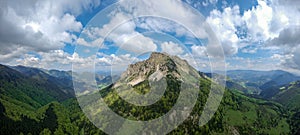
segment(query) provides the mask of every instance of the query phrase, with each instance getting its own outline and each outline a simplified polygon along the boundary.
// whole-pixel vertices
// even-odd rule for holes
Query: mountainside
[[[299,80],[300,80],[300,77],[295,77],[294,75],[290,74],[282,74],[284,75],[280,75],[270,81],[266,83],[261,86],[260,85],[260,89],[263,91],[259,94],[264,98],[271,98],[276,95],[279,91],[276,90],[276,88],[277,88],[284,85],[289,85],[289,83]]]
[[[52,76],[44,71],[39,69],[26,67],[13,67],[19,69],[21,72],[4,65],[0,65],[0,134],[4,135],[15,134],[55,134],[59,135],[64,134],[77,134],[86,132],[94,134],[101,133],[83,115],[73,94],[66,92],[66,87],[63,87],[62,83],[57,83],[63,78],[68,77],[67,72],[59,71],[55,71],[57,76]],[[81,117],[86,119],[77,119]],[[67,87],[70,91],[72,88]],[[67,82],[71,80],[63,80]],[[72,104],[68,103],[72,100]],[[84,131],[87,130],[94,130],[92,131]],[[79,124],[80,125],[80,131],[79,132]],[[76,119],[76,123],[73,119]]]
[[[294,110],[299,110],[300,108],[300,81],[295,81],[297,82],[291,82],[291,83],[280,87],[275,90],[275,91],[279,91],[272,97],[272,100],[274,100],[282,104],[289,109]]]
[[[290,122],[292,132],[295,133],[300,134],[300,103],[300,81],[295,81],[297,82],[291,82],[290,84],[284,85],[275,89],[274,90],[274,91],[278,91],[271,99],[283,105],[286,110],[290,110],[291,112],[289,120],[289,124]]]
[[[25,74],[10,68],[6,66],[0,65],[0,89],[1,93],[0,95],[3,96],[11,98],[16,99],[24,103],[26,103],[34,107],[39,107],[44,105],[52,101],[62,101],[67,99],[73,97],[73,94],[71,92],[71,88],[68,88],[69,91],[68,91],[60,85],[49,76],[45,73],[41,71],[34,70],[31,72],[27,72],[27,74]]]
[[[244,93],[255,93],[256,91],[251,89],[248,87],[244,86],[233,80],[230,80],[232,79],[227,77],[226,80],[226,88],[233,90],[240,91]],[[212,75],[216,76],[220,76],[220,74],[214,73],[201,73],[200,71],[200,74],[203,74],[210,78],[212,78]]]
[[[176,56],[171,56],[167,54],[163,53],[157,53],[155,52],[151,54],[150,58],[144,61],[138,62],[134,64],[129,65],[128,69],[123,73],[122,74],[119,80],[114,84],[114,88],[120,87],[118,86],[121,85],[127,85],[136,86],[139,84],[152,81],[154,82],[158,82],[164,78],[176,81],[179,83],[181,82],[194,80],[196,83],[199,78],[199,73],[184,60],[182,60]],[[184,80],[186,79],[191,79],[189,80]]]
[[[53,70],[47,71],[43,71],[42,69],[23,67],[25,66],[17,66],[15,67],[10,67],[13,69],[22,73],[25,77],[37,80],[38,82],[43,83],[40,85],[53,87],[54,88],[50,88],[54,90],[59,89],[68,95],[76,96],[75,95],[73,91],[73,86],[72,77],[70,72],[61,71]],[[56,88],[57,87],[59,88]]]
[[[169,55],[164,53],[152,53],[149,59],[130,65],[117,81],[110,85],[111,76],[96,78],[99,86],[104,86],[97,92],[91,94],[101,95],[109,108],[122,117],[132,120],[149,120],[157,118],[167,113],[174,105],[179,98],[180,91],[189,89],[180,89],[183,84],[194,84],[198,94],[198,98],[190,116],[185,121],[169,134],[290,134],[290,126],[291,124],[293,133],[297,132],[297,121],[287,121],[299,118],[296,112],[292,115],[293,119],[290,119],[289,113],[280,104],[270,101],[248,97],[241,93],[237,92],[240,88],[239,84],[231,84],[235,90],[226,90],[221,103],[217,111],[211,120],[204,126],[198,126],[199,118],[201,115],[211,87],[212,80],[203,73],[199,73],[184,60],[182,60],[178,57]],[[65,85],[55,82],[60,81],[70,81],[70,74],[67,72],[38,70],[25,67],[20,68],[17,70],[4,66],[0,66],[0,116],[1,120],[0,125],[0,134],[18,134],[22,133],[26,134],[30,133],[35,134],[104,134],[101,130],[94,126],[84,114],[78,104],[77,100],[73,96],[65,92]],[[164,86],[165,91],[159,100],[153,104],[146,106],[137,106],[130,103],[121,98],[116,91],[120,88],[124,91],[129,90],[121,88],[129,88],[139,94],[144,95],[151,93],[151,86]],[[96,114],[102,111],[94,107],[92,103],[100,99],[92,99],[93,95],[83,96],[79,97],[85,101],[89,109]],[[128,129],[123,134],[135,131],[132,129]],[[112,126],[122,126],[123,123],[118,123]],[[159,83],[164,80],[167,85]]]
[[[178,98],[180,85],[185,81],[180,80],[188,75],[190,80],[198,79],[199,83],[198,98],[196,104],[187,120],[177,128],[169,134],[232,134],[237,132],[241,134],[289,134],[289,126],[281,105],[275,103],[248,97],[242,94],[232,91],[226,91],[218,110],[208,124],[202,127],[197,126],[201,114],[209,93],[211,81],[210,78],[202,74],[197,74],[197,71],[193,68],[185,61],[177,57],[162,53],[153,53],[147,60],[130,65],[126,71],[121,76],[120,80],[108,87],[101,90],[100,93],[109,107],[117,114],[125,118],[133,120],[149,120],[157,118],[168,112],[172,107]],[[165,78],[168,83],[167,89],[159,101],[149,106],[137,106],[125,101],[117,94],[118,88],[124,88],[123,85],[133,87],[132,91],[136,91],[142,94],[147,94],[150,88],[148,83],[154,78],[159,81]],[[91,112],[105,113],[98,109],[91,106],[86,106],[89,110]],[[86,105],[93,104],[94,100],[92,97],[86,97]],[[122,123],[118,123],[113,126],[118,126],[122,127]],[[134,132],[134,129],[126,129],[132,132]],[[192,73],[190,74],[183,74],[185,73]],[[96,113],[92,114],[96,116]]]
[[[62,91],[68,95],[71,95],[71,97],[75,97],[75,94],[73,88],[73,77],[78,78],[82,75],[87,74],[94,74],[90,72],[78,73],[73,73],[70,71],[48,70],[30,67],[20,66],[12,66],[8,68],[10,68],[20,73],[25,77],[29,79],[33,79],[38,81],[36,82],[42,83],[39,85],[46,86],[50,86],[51,89],[56,90],[58,89]],[[102,84],[106,83],[107,84],[111,82],[111,76],[106,76],[98,74],[95,74],[95,78],[97,82],[97,83]],[[81,79],[74,79],[74,81],[77,81]],[[84,86],[84,82],[79,82],[83,84]]]
[[[292,80],[300,78],[288,72],[280,70],[264,71],[245,70],[230,70],[232,71],[227,71],[227,76],[234,80],[248,82],[254,82],[260,85],[264,84],[265,83],[274,79],[279,79],[280,77],[283,79],[289,79],[285,81],[288,82],[289,82]]]
[[[274,94],[272,90],[277,87],[283,85],[291,83],[289,82],[300,80],[300,77],[285,71],[280,70],[264,71],[243,70],[233,70],[227,72],[227,76],[233,81],[243,86],[248,89],[248,94],[259,94],[264,98],[269,98],[273,96]]]

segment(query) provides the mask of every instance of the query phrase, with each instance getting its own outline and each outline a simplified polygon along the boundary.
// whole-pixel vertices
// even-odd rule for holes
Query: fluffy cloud
[[[228,7],[224,8],[222,12],[218,10],[212,10],[209,17],[207,17],[207,22],[209,23],[216,34],[220,39],[225,55],[229,56],[233,55],[237,53],[239,49],[246,50],[241,48],[243,48],[254,43],[265,41],[278,35],[278,31],[282,30],[282,27],[277,26],[283,26],[288,24],[287,18],[284,13],[278,14],[279,11],[275,10],[271,5],[268,5],[265,1],[259,0],[257,5],[246,11],[242,15],[240,12],[239,6]],[[252,50],[251,53],[255,53]]]
[[[293,54],[293,59],[292,57],[294,64],[295,62],[296,68],[296,69],[300,69],[300,46],[296,48]]]
[[[193,55],[200,57],[207,57],[207,50],[205,46],[198,46],[194,45],[191,47]]]
[[[40,63],[40,59],[35,56],[36,55],[25,54],[23,59],[21,60],[22,59],[17,60],[18,63],[22,65],[27,66],[38,65]]]
[[[181,1],[173,0],[163,0],[165,1],[154,0],[148,1],[150,0],[141,0],[139,1],[131,1],[134,3],[126,3],[122,6],[130,13],[132,13],[136,15],[152,15],[158,17],[165,17],[170,20],[180,24],[189,29],[194,31],[196,35],[200,38],[207,38],[208,34],[206,30],[207,26],[205,26],[204,21],[205,23],[205,19],[203,16],[199,15],[197,11],[191,9],[182,2]]]
[[[137,33],[135,33],[136,35],[121,37],[124,41],[125,40],[122,46],[120,46],[121,48],[126,50],[137,54],[141,54],[149,52],[153,52],[157,50],[157,45],[153,42],[151,38],[145,37],[144,35]],[[130,38],[129,39],[129,40],[126,39]]]
[[[184,51],[182,47],[180,47],[180,45],[173,42],[165,42],[161,44],[161,47],[162,51],[172,55],[182,55],[180,54],[184,53]]]
[[[253,54],[257,53],[258,48],[244,48],[240,51],[244,53]]]
[[[157,47],[157,45],[153,42],[151,38],[147,37],[140,33],[135,31],[136,26],[134,22],[130,21],[119,26],[119,27],[109,34],[107,38],[113,41],[116,45],[125,50],[135,53],[144,53],[149,52],[156,51]],[[106,31],[104,32],[100,32],[104,34],[109,29],[111,29],[107,27],[112,27],[116,24],[114,23],[119,23],[118,21],[123,14],[124,13],[120,13],[115,15],[109,24],[105,25],[101,31]]]
[[[186,30],[173,22],[174,21],[195,31],[202,38],[206,38],[207,34],[202,23],[205,20],[207,21],[221,42],[225,55],[229,56],[233,56],[239,52],[254,54],[260,49],[276,48],[283,52],[271,58],[274,60],[279,60],[283,66],[294,69],[300,69],[299,59],[300,33],[299,25],[300,16],[299,1],[291,0],[273,0],[269,1],[257,0],[258,4],[250,9],[241,14],[238,6],[225,7],[221,10],[212,10],[206,19],[201,20],[194,11],[186,7],[181,1],[172,0],[156,1],[143,0],[139,1],[131,1],[135,4],[130,3],[121,6],[126,12],[117,9],[109,14],[109,20],[107,24],[102,27],[89,27],[84,32],[89,39],[79,38],[76,43],[84,46],[93,47],[99,46],[103,39],[108,34],[111,27],[115,26],[119,23],[132,18],[132,15],[141,15],[137,12],[141,12],[146,15],[156,13],[162,16],[169,16],[170,21],[160,19],[146,18],[139,20],[130,21],[121,25],[114,31],[109,34],[106,38],[122,49],[135,53],[142,53],[157,50],[157,45],[148,37],[136,31],[137,26],[148,30],[152,30],[158,32],[173,32],[178,36],[189,36]],[[90,10],[100,5],[99,0],[70,0],[58,1],[38,0],[30,1],[2,0],[0,3],[0,59],[1,63],[6,63],[14,59],[17,63],[31,66],[34,65],[49,68],[59,68],[55,65],[66,65],[70,66],[70,62],[81,63],[92,63],[95,59],[92,57],[86,59],[79,57],[76,53],[73,55],[66,53],[61,50],[65,45],[65,43],[74,43],[77,38],[75,33],[82,31],[82,24],[75,19],[84,10]],[[191,47],[193,54],[202,57],[206,56],[206,53],[217,55],[222,51],[214,47],[208,48],[195,45]],[[109,55],[104,57],[99,58],[99,62],[107,65],[111,64],[113,58],[118,59],[120,63],[135,59],[131,56],[126,55],[118,56]],[[166,42],[161,46],[164,51],[168,51],[168,53],[178,54],[182,53],[182,48],[171,42]],[[218,0],[207,0],[203,2],[189,0],[185,1],[194,5],[197,3],[201,5],[209,3],[215,4]],[[255,65],[256,60],[244,60],[250,63]],[[253,43],[256,46],[250,47]]]
[[[300,14],[299,10],[296,5],[300,2],[293,1],[279,0],[273,0],[268,3],[266,1],[258,0],[258,4],[257,6],[252,8],[252,9],[245,12],[242,18],[243,20],[246,24],[248,31],[249,36],[249,40],[257,41],[262,40],[260,41],[265,41],[276,38],[277,37],[283,32],[287,32],[287,29],[292,29],[295,25],[299,25]]]
[[[299,25],[300,13],[299,7],[295,6],[300,2],[278,0],[274,0],[267,2],[262,0],[258,0],[258,5],[254,6],[250,9],[241,14],[238,6],[228,7],[224,8],[222,12],[218,10],[212,10],[210,14],[206,19],[218,37],[220,38],[225,54],[229,55],[236,54],[238,50],[248,46],[248,45],[260,43],[275,44],[282,44],[285,42],[297,42],[295,39],[299,30],[294,28]]]
[[[225,55],[232,56],[240,51],[243,53],[249,53],[255,55],[259,49],[262,49],[274,52],[280,52],[280,55],[278,54],[270,59],[262,60],[254,59],[232,60],[230,68],[238,69],[239,68],[244,68],[234,64],[235,63],[246,63],[241,65],[245,65],[244,69],[255,68],[265,69],[265,67],[280,67],[284,69],[290,68],[293,69],[300,69],[299,62],[299,53],[300,39],[299,26],[300,14],[299,1],[287,0],[273,0],[269,1],[257,0],[258,4],[250,9],[241,14],[238,6],[224,7],[222,11],[216,10],[212,10],[206,20],[210,25],[221,42]],[[201,54],[201,50],[216,51],[214,48],[202,48],[193,46],[192,50]],[[229,56],[226,60],[231,59]],[[258,67],[250,67],[252,65]],[[271,63],[266,61],[272,61]]]
[[[109,55],[98,54],[99,59],[98,57],[96,60],[96,65],[97,69],[102,70],[106,68],[107,69],[118,72],[119,71],[123,71],[127,68],[127,66],[138,61],[140,61],[141,60],[135,57],[130,54],[125,54],[117,55],[113,54]],[[126,68],[124,68],[125,66]]]
[[[0,60],[1,62],[5,62],[5,63],[9,62],[13,59],[15,58],[19,58],[21,54],[23,54],[27,53],[27,49],[26,48],[19,45],[20,46],[16,46],[6,47],[1,48],[0,53]],[[11,53],[8,53],[9,52]]]
[[[84,10],[96,7],[100,4],[98,0],[91,0],[85,1],[75,0],[57,1],[41,0],[27,1],[5,0],[0,2],[0,18],[1,22],[0,27],[0,48],[1,46],[0,56],[1,58],[5,57],[5,61],[9,61],[14,58],[21,57],[24,53],[33,52],[49,52],[53,50],[61,49],[67,43],[72,43],[77,37],[72,33],[79,32],[82,28],[82,24],[76,20],[76,16],[80,14]],[[14,49],[16,48],[22,48],[20,49]]]
[[[236,33],[237,31],[236,26],[238,26],[242,24],[242,21],[240,15],[239,8],[238,6],[234,6],[233,8],[228,7],[224,9],[224,12],[221,12],[217,10],[213,10],[210,14],[210,15],[207,19],[207,21],[210,25],[218,38],[221,40],[221,44],[223,48],[225,55],[229,56],[237,53],[238,51],[238,47],[239,39],[237,34]]]
[[[133,53],[143,53],[155,51],[157,50],[157,45],[153,42],[151,38],[147,37],[140,33],[136,31],[135,32],[136,25],[133,21],[129,21],[131,17],[121,12],[119,12],[115,14],[111,14],[109,23],[105,24],[102,28],[96,27],[90,27],[85,29],[87,30],[84,30],[84,34],[88,36],[88,38],[93,39],[97,38],[100,39],[105,39],[111,41],[113,41],[115,45],[127,51],[129,51]],[[88,46],[94,43],[87,43],[84,39],[80,38],[78,43],[82,45]],[[124,23],[121,22],[127,21],[128,21],[128,22]]]
[[[69,64],[73,61],[69,60],[73,57],[69,54],[64,52],[63,50],[51,50],[53,51],[45,52],[40,52],[37,54],[24,54],[22,57],[18,58],[15,59],[9,62],[10,65],[21,65],[33,67],[50,69],[54,69],[67,70],[71,69],[71,65]]]
[[[226,59],[227,62],[231,64],[229,64],[227,65],[227,69],[230,70],[250,70],[248,69],[255,70],[265,70],[263,71],[276,70],[280,69],[282,70],[283,68],[280,63],[276,57],[283,57],[280,55],[275,55],[272,57],[262,57],[254,59],[250,58],[241,57],[235,56],[227,58]]]
[[[101,70],[109,68],[113,68],[118,71],[123,70],[127,66],[133,62],[139,61],[139,59],[129,54],[115,55],[116,54],[106,55],[102,54],[97,56],[83,57],[76,53],[72,54],[72,55],[64,52],[63,50],[53,50],[49,52],[41,52],[35,55],[33,54],[26,54],[22,57],[10,62],[10,65],[21,65],[40,68],[49,69],[70,70],[73,64],[77,66],[77,68],[84,69],[90,69],[95,66],[97,71],[98,70],[102,69]]]
[[[269,25],[272,20],[273,12],[272,7],[269,6],[265,1],[259,0],[258,1],[258,5],[250,10],[246,11],[243,16],[243,22],[244,20],[248,29],[249,36],[248,38],[249,41],[253,40],[254,41],[265,40],[274,35],[269,31],[270,25]]]
[[[281,56],[277,58],[280,59],[281,63],[281,65],[282,65],[287,68],[290,69],[294,69],[299,71],[300,67],[300,46],[297,47],[292,50],[291,51],[290,53],[283,55],[278,55]]]
[[[275,36],[267,40],[266,45],[269,46],[277,47],[280,49],[282,58],[281,56],[279,59],[281,62],[281,66],[283,66],[288,70],[294,70],[292,71],[298,70],[299,73],[300,67],[300,62],[299,64],[300,58],[300,39],[299,41],[300,33],[300,26],[299,22],[300,18],[300,9],[298,5],[300,4],[299,1],[285,0],[274,0],[271,6],[272,6],[274,12],[273,17],[274,18],[271,26],[276,26],[275,24],[279,25],[278,26],[274,28],[278,28],[277,33]],[[276,22],[277,20],[277,23],[273,23]]]
[[[78,45],[81,45],[89,47],[98,47],[105,48],[105,46],[100,46],[103,44],[101,44],[103,41],[103,39],[101,38],[96,39],[90,42],[87,41],[83,38],[78,38],[76,42]]]
[[[217,0],[204,0],[202,3],[203,6],[208,6],[210,4],[215,4],[219,1]]]
[[[148,30],[158,32],[169,32],[174,33],[178,36],[189,36],[191,33],[187,31],[184,27],[194,31],[200,38],[208,38],[206,30],[207,26],[203,24],[205,21],[205,19],[194,11],[190,9],[180,1],[172,0],[158,1],[154,1],[143,0],[139,1],[129,1],[129,3],[123,2],[119,3],[121,8],[117,7],[115,11],[111,12],[108,17],[110,22],[100,27],[90,27],[83,31],[88,38],[93,39],[101,37],[113,41],[115,45],[116,45],[122,49],[135,53],[143,53],[147,52],[156,51],[157,47],[155,43],[151,39],[136,31],[136,27],[142,28]],[[182,47],[181,49],[175,46],[177,50],[170,51],[171,49],[167,47],[165,42],[162,47],[166,51],[173,54],[178,54],[183,52]],[[159,18],[150,17],[135,19],[132,21],[127,21],[132,19],[132,15],[137,16],[142,15],[154,15]],[[117,28],[111,32],[111,28]],[[160,18],[158,17],[168,17],[166,18]],[[86,44],[84,41],[82,44]]]
[[[272,39],[267,42],[267,45],[276,46],[281,46],[294,47],[300,45],[300,26],[295,26],[297,27],[290,27],[281,31],[278,37],[276,37]]]
[[[140,28],[142,28],[149,31],[159,32],[163,32],[174,33],[177,35],[175,36],[184,37],[194,37],[194,36],[188,29],[181,25],[171,20],[167,20],[166,18],[162,18],[156,17],[158,18],[152,17],[147,17],[143,18],[139,18],[135,20],[136,26]]]

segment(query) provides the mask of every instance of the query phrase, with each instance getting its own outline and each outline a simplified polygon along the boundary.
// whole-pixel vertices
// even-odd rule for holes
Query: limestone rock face
[[[179,80],[183,77],[183,73],[186,75],[191,75],[195,77],[198,76],[198,72],[185,61],[176,56],[172,56],[166,53],[153,52],[150,57],[146,60],[129,65],[127,69],[121,76],[119,82],[115,83],[115,87],[119,86],[120,82],[130,84],[128,85],[134,86],[146,80],[150,79],[154,81],[158,81],[167,75],[170,75]]]

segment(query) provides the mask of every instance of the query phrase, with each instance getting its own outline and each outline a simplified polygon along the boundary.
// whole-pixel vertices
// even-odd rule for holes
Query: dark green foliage
[[[42,124],[43,128],[46,128],[53,132],[58,126],[57,117],[54,111],[54,105],[52,104],[50,104],[46,111],[44,115],[45,115],[43,120],[41,122],[41,126]]]
[[[30,77],[12,69],[0,65],[0,134],[42,134],[46,135],[51,134],[104,134],[101,130],[94,126],[84,114],[81,110],[76,99],[62,89],[61,85],[57,86],[48,86],[50,85],[44,77],[49,78],[49,76],[38,71],[35,77]],[[291,133],[295,134],[299,133],[300,113],[292,113],[284,109],[281,105],[277,103],[249,97],[244,95],[239,92],[231,91],[226,91],[218,110],[208,124],[201,127],[197,124],[210,91],[211,81],[203,77],[199,79],[200,85],[198,99],[194,108],[187,120],[169,134],[232,134],[237,131],[240,134],[289,134],[289,124],[291,129]],[[147,120],[159,117],[169,111],[177,100],[179,92],[178,90],[181,84],[181,82],[172,76],[167,76],[167,83],[169,84],[166,91],[160,100],[151,106],[143,107],[134,106],[122,100],[114,91],[111,84],[99,92],[101,93],[95,93],[102,95],[110,108],[120,115],[126,118],[136,120]],[[149,87],[146,81],[134,86],[135,90],[143,94],[147,93]],[[56,71],[54,76],[67,77],[68,74],[61,76]],[[88,97],[80,97],[89,100],[94,100]],[[55,82],[55,78],[50,77],[52,82]]]
[[[300,77],[294,75],[288,72],[280,70],[264,71],[243,70],[232,70],[234,71],[229,71],[227,72],[227,76],[232,80],[229,80],[239,84],[240,84],[246,88],[247,88],[247,94],[261,94],[259,95],[265,98],[269,98],[277,92],[278,92],[275,88],[282,85],[287,84],[293,81],[300,80]]]
[[[300,109],[300,81],[295,81],[297,82],[292,82],[289,84],[281,86],[276,88],[277,91],[281,91],[280,92],[276,94],[276,95],[272,97],[273,100],[282,104],[286,107],[286,109],[296,112]]]
[[[127,102],[122,100],[122,98],[117,95],[117,93],[110,89],[102,90],[101,89],[101,93],[102,97],[107,91],[111,91],[107,95],[103,97],[109,97],[104,99],[106,100],[108,104],[111,109],[118,114],[126,118],[128,118],[136,120],[148,120],[160,117],[163,114],[167,113],[176,102],[176,100],[178,97],[180,91],[178,91],[178,90],[180,86],[180,82],[169,76],[167,80],[168,86],[166,91],[160,100],[153,104],[148,106],[135,106]],[[145,84],[149,82],[146,81],[139,84],[135,86],[134,87],[135,90],[140,92],[141,93],[145,93],[145,90],[150,90],[149,85]],[[111,100],[116,101],[109,105],[109,101],[113,101]],[[116,99],[111,99],[113,98],[118,98]]]
[[[43,77],[38,78],[34,77],[29,77],[15,70],[5,66],[0,65],[0,89],[1,95],[6,95],[4,96],[10,97],[17,100],[36,108],[43,106],[52,101],[62,101],[67,99],[73,97],[72,94],[66,92],[57,85],[54,83],[48,82],[47,79],[40,79]],[[42,72],[41,74],[45,74],[41,71],[37,73]],[[50,77],[48,76],[48,78],[52,78]]]
[[[297,135],[299,135],[300,133],[300,112],[297,112],[293,114],[290,119],[289,122],[291,126],[291,133]]]

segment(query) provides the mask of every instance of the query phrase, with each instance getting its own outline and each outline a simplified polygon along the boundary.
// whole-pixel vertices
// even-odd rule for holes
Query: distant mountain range
[[[300,80],[300,77],[285,71],[279,70],[267,71],[263,71],[243,70],[234,70],[232,71],[228,71],[227,74],[229,81],[234,82],[239,84],[245,88],[248,89],[247,93],[252,94],[258,94],[262,96],[264,98],[269,98],[275,95],[272,93],[272,89],[278,87],[282,85],[288,84],[291,82],[295,81]]]
[[[300,81],[295,81],[297,82],[292,82],[288,84],[284,85],[280,87],[275,88],[274,91],[278,91],[273,97],[272,95],[272,100],[274,100],[282,104],[289,109],[296,111],[300,109]]]
[[[0,69],[1,94],[2,94],[11,98],[17,99],[34,107],[39,107],[44,105],[52,101],[62,101],[74,97],[73,87],[67,83],[65,84],[61,82],[56,78],[38,69],[33,68],[21,67],[14,67],[15,69],[6,66],[0,65]]]
[[[268,134],[295,134],[300,133],[300,113],[298,104],[299,102],[299,84],[298,77],[289,73],[282,71],[229,71],[228,74],[227,88],[220,106],[212,119],[205,126],[199,127],[198,121],[210,91],[210,84],[214,82],[209,78],[212,74],[206,73],[198,72],[185,61],[178,57],[169,55],[165,53],[152,53],[149,59],[130,65],[126,71],[120,76],[113,76],[97,74],[95,78],[98,84],[99,90],[96,94],[100,94],[109,107],[122,117],[134,120],[150,120],[161,116],[170,110],[178,98],[180,85],[184,82],[195,81],[199,81],[199,95],[195,106],[190,117],[184,122],[169,134]],[[72,74],[70,71],[47,70],[21,66],[10,67],[10,66],[0,65],[0,134],[59,134],[105,134],[94,126],[84,114],[78,104],[73,88]],[[115,93],[115,90],[122,85],[130,85],[134,91],[143,94],[148,93],[150,89],[149,83],[155,83],[161,79],[165,79],[168,85],[164,94],[158,102],[149,106],[135,106],[125,101]],[[89,73],[73,73],[76,82],[81,80],[76,77]],[[91,101],[89,97],[79,97],[86,98],[87,102]],[[85,88],[84,81],[79,83]],[[253,94],[257,95],[260,97],[250,96]],[[272,93],[265,95],[263,93]],[[93,108],[98,112],[97,108]]]
[[[199,98],[197,101],[196,106],[203,106],[207,99],[210,88],[211,80],[208,74],[198,72],[185,61],[173,56],[163,53],[152,53],[149,59],[130,65],[127,70],[123,73],[118,81],[108,87],[102,89],[100,93],[109,107],[116,113],[121,116],[133,120],[141,120],[143,121],[158,118],[170,110],[179,95],[178,90],[182,82],[193,80],[199,80],[200,87],[199,90]],[[223,98],[221,105],[212,120],[210,120],[208,124],[203,127],[197,126],[199,117],[203,109],[202,107],[195,107],[189,118],[185,122],[169,134],[231,134],[235,133],[246,134],[286,134],[290,133],[288,118],[285,114],[281,105],[277,103],[255,98],[249,97],[239,92],[233,91],[226,91]],[[135,106],[125,101],[115,93],[117,89],[123,91],[123,88],[127,88],[131,85],[132,90],[142,94],[148,93],[150,88],[148,83],[154,80],[159,81],[165,78],[168,83],[166,91],[160,100],[149,106]],[[97,102],[93,95],[86,96],[84,101],[87,109],[91,112],[98,112],[92,114],[97,116],[97,113],[107,113],[92,107],[93,102]],[[113,126],[122,126],[122,123],[117,123]],[[184,78],[190,76],[189,80],[181,80]],[[126,129],[132,132],[134,132],[134,129]],[[109,126],[109,124],[105,123],[103,125]]]

